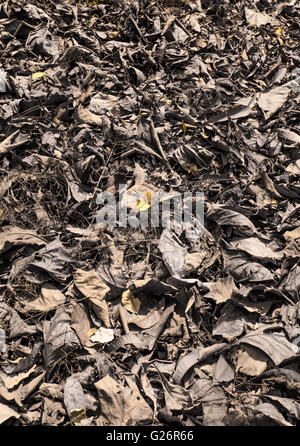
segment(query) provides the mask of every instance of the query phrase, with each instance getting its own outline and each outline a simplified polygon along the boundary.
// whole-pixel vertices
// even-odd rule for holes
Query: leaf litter
[[[300,242],[299,224],[300,210],[299,43],[298,2],[254,1],[211,2],[206,0],[135,1],[123,0],[42,2],[2,1],[0,10],[0,425],[161,425],[202,426],[229,425],[296,425],[300,418],[300,303]],[[204,219],[196,231],[187,224],[149,226],[149,213],[155,206],[155,197],[159,192],[160,203],[187,192],[204,194]],[[119,203],[129,211],[130,226],[98,224],[96,217],[107,192],[116,199],[121,185],[127,185],[127,198]],[[114,224],[117,217],[110,202],[105,208]],[[184,198],[184,206],[190,206],[189,198]]]

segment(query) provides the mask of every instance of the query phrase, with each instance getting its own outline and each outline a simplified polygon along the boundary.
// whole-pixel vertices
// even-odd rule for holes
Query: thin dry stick
[[[121,319],[125,334],[129,334],[129,329],[128,324],[126,318],[125,312],[123,306],[120,304],[118,305],[119,309],[120,317]]]
[[[108,158],[106,163],[102,170],[101,174],[98,180],[97,184],[95,188],[90,202],[90,206],[91,206],[92,200],[94,197],[98,188],[104,172],[107,167],[108,164],[112,154],[112,151],[111,151]],[[93,223],[93,218],[88,228],[89,229],[91,228]]]
[[[166,156],[162,146],[160,142],[158,134],[154,126],[154,124],[151,118],[150,119],[150,127],[152,136],[156,144],[156,145],[165,161],[166,161],[169,167],[170,167],[169,163]]]
[[[93,199],[95,195],[97,190],[98,190],[99,185],[102,178],[104,172],[107,167],[108,164],[112,155],[112,151],[111,151],[107,160],[107,161],[104,166],[102,170],[101,174],[99,178],[96,186],[93,193],[92,197]]]
[[[137,23],[132,16],[131,14],[129,17],[136,29],[139,35],[144,42],[144,37]]]
[[[0,143],[0,155],[1,155],[5,154],[11,150],[20,146],[28,142],[29,140],[30,139],[25,139],[21,141],[14,143],[12,143],[12,142],[14,138],[20,131],[21,130],[17,130]]]

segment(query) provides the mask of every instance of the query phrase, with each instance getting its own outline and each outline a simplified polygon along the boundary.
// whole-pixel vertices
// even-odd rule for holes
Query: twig
[[[124,309],[120,303],[119,306],[119,310],[120,316],[123,326],[125,334],[129,334],[129,329],[125,314]]]
[[[92,197],[93,199],[95,195],[97,190],[98,190],[99,185],[105,170],[106,170],[107,167],[109,162],[112,155],[112,151],[111,151],[107,160],[107,161],[104,166],[101,173],[96,186],[93,193]]]
[[[161,144],[159,138],[158,134],[154,126],[154,124],[151,118],[150,119],[150,127],[152,136],[161,154],[164,159],[168,164],[169,166],[169,163],[166,156]]]
[[[181,23],[177,17],[175,18],[175,22],[176,22],[178,26],[180,26],[190,38],[192,37],[191,33],[187,30],[185,26]]]
[[[168,29],[175,20],[176,18],[176,16],[172,16],[174,15],[170,16],[166,22],[162,32],[161,35],[164,36],[164,35],[167,31]]]
[[[132,22],[134,25],[139,35],[144,42],[144,37],[137,23],[132,16],[131,14],[129,17]]]
[[[17,130],[0,143],[0,155],[6,154],[7,153],[11,150],[20,146],[28,142],[29,140],[29,138],[15,143],[12,143],[12,141],[16,135],[21,131],[19,130]]]

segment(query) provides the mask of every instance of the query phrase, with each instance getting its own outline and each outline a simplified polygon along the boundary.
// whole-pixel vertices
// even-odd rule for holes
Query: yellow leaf
[[[99,228],[98,238],[104,238],[106,237],[105,230],[107,229],[105,226],[103,227],[100,229]]]
[[[216,161],[215,160],[214,165],[218,168],[222,167],[222,163],[221,165],[220,163]]]
[[[33,80],[41,78],[46,74],[43,72],[36,72],[32,74],[32,78]]]
[[[185,170],[189,173],[196,174],[199,170],[197,166],[193,164],[189,165],[187,165],[183,166]]]
[[[118,36],[120,32],[120,30],[116,31],[112,31],[108,33],[109,38],[114,38],[118,37]]]
[[[98,330],[95,328],[93,328],[89,330],[87,334],[88,334],[89,338],[90,337]]]
[[[210,137],[204,133],[206,132],[201,132],[201,136],[206,139]]]
[[[187,128],[185,123],[183,122],[185,121],[182,121],[182,125],[183,131],[185,134],[187,132]]]
[[[86,410],[84,409],[79,409],[71,411],[70,416],[71,414],[71,418],[75,425],[80,425],[80,421],[81,421],[86,418]]]
[[[139,310],[141,305],[141,301],[133,296],[130,290],[126,290],[128,291],[123,292],[121,301],[123,306],[129,311],[133,313],[138,313]]]
[[[277,204],[277,200],[273,199],[271,203],[273,204]]]
[[[151,192],[148,192],[144,193],[143,199],[139,199],[136,204],[136,210],[138,210],[140,212],[144,211],[151,207],[152,200],[151,195],[152,195]]]

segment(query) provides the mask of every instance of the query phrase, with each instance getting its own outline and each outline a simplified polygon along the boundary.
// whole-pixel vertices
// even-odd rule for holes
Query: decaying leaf
[[[165,427],[295,425],[299,422],[300,282],[300,129],[299,125],[300,79],[299,56],[299,0],[282,1],[134,0],[65,0],[46,2],[13,0],[0,2],[0,140],[0,423],[6,426],[30,425],[131,426]],[[115,428],[112,437],[121,438]]]
[[[79,340],[75,333],[72,329],[70,324],[71,320],[70,316],[65,312],[63,308],[56,309],[56,312],[51,321],[44,321],[43,327],[44,347],[45,364],[48,372],[50,372],[55,364],[69,351],[75,348],[79,345]]]
[[[26,306],[37,311],[49,311],[58,307],[65,302],[65,296],[54,286],[49,283],[45,283],[41,288],[41,296],[33,301],[26,302]]]
[[[279,87],[274,88],[268,92],[261,93],[257,101],[258,105],[263,111],[265,115],[266,119],[270,118],[273,114],[277,112],[285,103],[290,93],[290,88],[284,85]]]
[[[152,411],[141,395],[133,379],[128,378],[127,380],[128,386],[123,386],[117,382],[110,376],[106,376],[99,381],[95,383],[101,408],[101,416],[99,420],[99,425],[105,426],[111,426],[142,425],[149,424],[152,420]]]
[[[292,347],[291,341],[290,343],[284,334],[280,332],[268,333],[258,329],[258,330],[249,333],[241,338],[235,342],[235,345],[242,343],[249,344],[262,350],[266,355],[270,357],[275,364],[278,365],[285,360],[289,359],[295,356],[295,351]]]
[[[107,304],[105,298],[110,289],[100,278],[96,271],[92,271],[76,270],[74,273],[74,279],[76,286],[80,291],[88,300],[92,305],[93,309],[98,317],[102,320],[106,327],[108,328],[110,327],[110,323]]]
[[[42,237],[37,235],[36,231],[32,230],[25,230],[21,228],[14,226],[15,227],[10,227],[3,231],[0,237],[0,252],[4,252],[13,247],[28,245],[44,246],[47,242]]]
[[[129,311],[133,313],[138,313],[141,305],[141,301],[133,295],[132,294],[130,290],[126,290],[128,291],[123,292],[122,297],[122,303],[125,308]]]
[[[216,344],[209,347],[194,350],[190,353],[184,356],[177,364],[174,376],[174,381],[179,384],[190,369],[191,369],[197,364],[204,361],[212,355],[222,350],[226,345],[225,343],[219,343],[221,344]]]
[[[245,7],[245,14],[247,22],[252,26],[256,26],[258,27],[266,24],[270,22],[271,21],[271,17],[266,14],[247,7]]]
[[[67,409],[68,414],[75,425],[80,423],[80,421],[86,418],[86,406],[84,394],[82,387],[80,383],[76,378],[71,376],[66,381],[64,388],[64,403]]]
[[[276,421],[277,424],[285,426],[292,426],[292,424],[286,421],[284,418],[276,408],[272,404],[268,403],[260,403],[259,405],[255,406],[255,410],[261,413],[262,413],[273,420]]]
[[[96,330],[90,337],[91,341],[94,343],[107,343],[111,342],[114,338],[114,331],[111,329],[106,328],[104,327],[100,327],[100,329]]]
[[[233,280],[232,276],[227,276],[227,277],[223,279],[219,279],[217,282],[213,283],[209,283],[208,286],[210,291],[206,294],[205,298],[210,298],[212,299],[218,304],[225,302],[231,298],[232,296],[232,292],[237,289]]]

